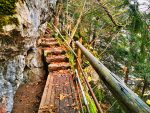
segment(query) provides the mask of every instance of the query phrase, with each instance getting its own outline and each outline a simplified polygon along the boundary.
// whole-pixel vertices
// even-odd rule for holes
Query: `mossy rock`
[[[20,31],[18,31],[15,29],[13,30],[8,34],[0,33],[0,42],[1,46],[0,50],[2,54],[1,55],[0,61],[4,60],[5,61],[8,59],[13,58],[18,55],[21,54],[23,54],[25,50],[24,47],[25,43],[27,43],[27,40],[24,40],[28,38],[27,37],[23,37],[21,36]]]
[[[0,31],[3,31],[2,27],[9,24],[13,24],[18,25],[19,23],[17,18],[13,17],[13,13],[14,14],[17,12],[15,10],[16,6],[16,2],[19,0],[0,0]]]
[[[3,31],[2,27],[3,29],[3,26],[5,26],[9,24],[12,25],[10,24],[15,24],[16,26],[19,25],[19,22],[17,18],[12,16],[0,16],[0,31]]]

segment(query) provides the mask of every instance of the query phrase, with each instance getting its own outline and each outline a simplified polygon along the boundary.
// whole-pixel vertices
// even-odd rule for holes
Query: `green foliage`
[[[103,90],[99,89],[96,87],[97,88],[93,88],[95,89],[93,90],[96,97],[97,97],[98,101],[103,102],[104,100],[104,94]]]
[[[85,60],[84,61],[82,64],[83,69],[84,68],[89,66],[90,65],[89,61]]]
[[[133,75],[137,77],[144,78],[145,78],[149,81],[150,70],[148,61],[150,61],[150,31],[149,27],[150,23],[150,14],[147,14],[139,11],[139,4],[135,1],[131,4],[129,0],[101,0],[102,4],[106,7],[113,18],[119,25],[123,26],[120,28],[115,27],[111,20],[107,14],[107,13],[97,2],[93,1],[87,0],[86,3],[85,9],[82,17],[81,22],[74,38],[76,41],[79,37],[83,37],[83,43],[85,46],[87,48],[97,57],[103,61],[107,63],[106,59],[108,55],[113,55],[115,59],[114,59],[112,63],[110,59],[110,63],[109,65],[114,69],[110,71],[116,71],[120,72],[120,67],[116,66],[117,67],[113,66],[118,64],[116,63],[122,63],[120,64],[124,65],[129,68],[129,75]],[[80,13],[84,0],[73,0],[66,2],[64,9],[65,9],[65,16],[66,20],[63,20],[64,24],[68,23],[72,28],[70,28],[66,29],[71,31],[71,30],[76,23]],[[122,109],[118,103],[116,103],[111,107],[110,112],[115,113],[124,113]],[[104,97],[103,91],[99,91],[99,89],[95,88],[94,91],[99,101],[103,101],[107,97]],[[89,45],[93,40],[94,39],[101,41],[99,46],[98,47],[91,45],[93,44]],[[82,66],[85,67],[89,66],[89,62],[85,60],[87,58],[83,57],[84,62]],[[109,103],[113,104],[115,100],[113,100]],[[106,47],[110,42],[110,46]],[[104,51],[105,50],[104,54],[100,53]],[[95,48],[97,49],[95,53]],[[73,60],[70,61],[73,62]]]
[[[86,97],[88,102],[89,108],[91,113],[97,113],[97,109],[93,100],[91,99],[89,94],[87,93],[86,92]]]
[[[16,5],[14,4],[18,1],[16,0],[0,0],[0,15],[13,15],[15,12],[16,14],[15,9]]]
[[[150,63],[136,63],[135,66],[135,71],[133,71],[133,75],[137,76],[135,77],[140,77],[144,78],[147,82],[150,82],[150,75],[149,77],[150,73]]]
[[[69,58],[69,62],[71,65],[71,67],[74,71],[75,62],[75,58],[74,54],[70,51],[67,51],[67,57]]]
[[[110,105],[114,105],[110,107],[112,108],[109,109],[109,113],[125,113],[125,112],[117,101],[115,102],[114,100],[113,103]]]
[[[142,82],[142,84],[145,83],[149,84],[150,82],[150,62],[149,64],[150,58],[150,31],[149,27],[150,21],[149,14],[142,12],[139,11],[139,4],[136,2],[127,4],[128,8],[129,9],[127,14],[129,15],[128,25],[124,29],[119,38],[119,39],[114,40],[112,44],[111,55],[112,53],[115,57],[117,61],[118,61],[129,68],[129,75],[133,77],[134,78],[141,78],[145,81]],[[136,87],[135,90],[137,94],[141,95],[143,85],[139,86]],[[145,91],[149,88],[147,84]]]
[[[96,97],[98,101],[103,102],[105,98],[104,91],[103,90],[98,88],[96,84],[92,81],[90,81],[90,84]]]

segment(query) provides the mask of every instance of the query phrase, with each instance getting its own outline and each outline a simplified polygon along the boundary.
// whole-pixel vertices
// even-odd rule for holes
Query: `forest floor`
[[[12,113],[37,113],[38,111],[41,99],[45,84],[46,80],[44,79],[39,82],[37,82],[24,84],[20,86],[15,95],[14,100],[14,105]]]

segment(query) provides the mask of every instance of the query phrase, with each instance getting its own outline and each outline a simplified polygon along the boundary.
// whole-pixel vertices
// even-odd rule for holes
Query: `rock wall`
[[[39,36],[45,31],[46,25],[46,21],[50,20],[52,16],[54,5],[55,7],[56,1],[57,0],[17,0],[15,3],[15,13],[8,15],[2,16],[4,17],[0,19],[0,52],[0,113],[5,113],[5,112],[9,113],[12,111],[13,105],[13,99],[14,95],[20,84],[24,83],[28,81],[40,80],[44,73],[44,68],[41,57],[41,52],[36,46],[36,41]],[[3,9],[4,13],[9,11],[5,11],[5,8]],[[5,1],[2,0],[4,4],[1,5],[5,5]],[[7,23],[6,20],[10,20]],[[4,20],[1,19],[6,19]]]

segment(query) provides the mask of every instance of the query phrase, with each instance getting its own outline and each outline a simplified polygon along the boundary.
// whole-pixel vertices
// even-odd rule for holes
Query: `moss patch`
[[[0,0],[0,31],[4,31],[2,29],[2,27],[9,24],[13,24],[18,25],[19,24],[18,19],[12,16],[12,15],[16,13],[15,8],[16,8],[16,4],[15,3],[19,0]]]
[[[16,4],[14,4],[18,1],[16,0],[0,0],[0,15],[12,15],[16,13],[15,8],[16,8]]]
[[[0,16],[0,31],[3,31],[2,27],[3,29],[3,26],[10,24],[15,24],[16,26],[19,25],[19,22],[17,18],[10,16]]]

